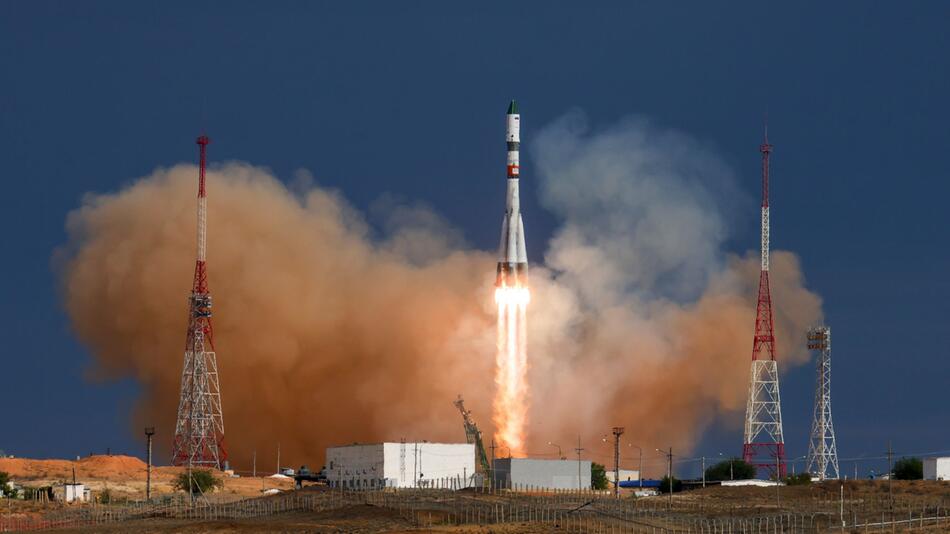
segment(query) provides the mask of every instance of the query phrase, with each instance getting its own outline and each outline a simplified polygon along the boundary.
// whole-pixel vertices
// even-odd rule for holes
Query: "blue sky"
[[[521,101],[525,137],[574,108],[583,109],[596,129],[635,114],[708,143],[737,172],[743,190],[756,197],[762,117],[767,111],[773,145],[773,246],[800,254],[809,286],[821,295],[834,338],[834,413],[841,457],[880,453],[892,439],[896,450],[907,453],[950,449],[947,401],[950,291],[945,198],[950,191],[947,157],[950,82],[947,3],[817,2],[775,7],[759,3],[664,3],[600,2],[593,5],[542,2],[497,3],[385,2],[166,2],[20,2],[0,3],[0,172],[4,177],[2,324],[2,387],[8,406],[0,432],[0,448],[19,455],[64,457],[104,450],[139,452],[139,432],[126,422],[137,390],[132,382],[100,384],[89,378],[90,357],[72,336],[58,298],[50,256],[65,239],[64,219],[87,191],[113,191],[158,167],[195,159],[194,135],[205,126],[214,138],[213,160],[242,159],[271,169],[288,181],[298,167],[311,170],[319,184],[337,188],[361,210],[385,193],[432,205],[479,248],[494,249],[504,191],[489,179],[499,175],[499,116],[512,96]],[[806,453],[813,371],[806,365],[782,377],[788,456]],[[526,167],[522,199],[531,257],[540,258],[557,221],[540,207]],[[757,247],[757,208],[745,202],[728,245],[737,252]],[[740,430],[722,427],[707,434],[699,453],[739,452]]]

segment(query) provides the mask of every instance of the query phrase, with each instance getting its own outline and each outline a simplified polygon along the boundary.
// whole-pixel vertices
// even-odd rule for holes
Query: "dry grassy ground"
[[[596,504],[580,513],[619,527],[637,525],[678,528],[704,521],[731,521],[799,514],[813,516],[817,527],[807,532],[825,532],[843,516],[849,524],[950,515],[950,483],[918,481],[847,481],[778,488],[738,487],[711,487],[675,495],[671,512],[666,496],[636,499],[626,494],[619,503],[605,496],[528,495],[504,493],[489,495],[473,492],[428,492],[387,494],[412,502],[416,520],[377,498],[324,511],[294,511],[252,519],[216,520],[138,519],[79,528],[56,530],[52,532],[177,532],[188,533],[267,532],[311,532],[398,533],[421,532],[466,533],[564,532],[563,524],[537,521],[518,521],[480,526],[474,523],[487,521],[486,511],[507,506],[566,511],[593,500]],[[144,496],[145,465],[135,458],[116,456],[94,456],[77,461],[0,459],[0,471],[8,471],[18,483],[39,486],[71,479],[74,467],[77,478],[97,491],[106,488],[136,500]],[[238,478],[225,480],[224,495],[235,498],[260,496],[262,488],[291,489],[292,481],[284,479]],[[9,500],[0,502],[0,517],[43,517],[51,512],[74,509],[80,505],[46,504]],[[950,519],[938,524],[913,523],[889,525],[883,532],[950,532]],[[153,488],[157,493],[171,492],[171,481],[182,470],[163,466],[153,471]],[[463,525],[453,524],[459,521],[457,514],[462,508],[482,510],[482,516],[461,515]],[[862,528],[846,532],[882,531],[882,528]],[[581,525],[571,532],[597,531]],[[302,494],[330,495],[317,489]],[[637,513],[628,517],[623,510]]]
[[[77,482],[83,483],[96,494],[108,489],[113,498],[144,499],[146,486],[147,465],[138,458],[119,455],[93,455],[75,461],[52,459],[39,460],[18,458],[0,458],[0,472],[8,472],[14,482],[29,487],[37,487],[61,484],[72,480],[74,469]],[[230,478],[222,476],[224,486],[219,493],[237,498],[256,496],[268,489],[292,490],[294,480],[285,478],[253,477]],[[152,467],[152,496],[174,493],[173,485],[175,478],[185,469],[177,467]]]

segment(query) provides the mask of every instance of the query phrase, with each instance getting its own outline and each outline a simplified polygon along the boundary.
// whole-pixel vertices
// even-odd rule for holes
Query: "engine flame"
[[[528,288],[522,287],[502,287],[496,289],[495,296],[495,301],[499,306],[512,304],[513,305],[527,305],[530,301],[530,292]]]
[[[496,369],[496,392],[493,407],[493,419],[496,430],[495,437],[500,446],[508,448],[510,456],[524,456],[525,428],[527,417],[527,375],[526,310],[531,297],[528,287],[502,287],[496,288],[495,299],[498,309]]]

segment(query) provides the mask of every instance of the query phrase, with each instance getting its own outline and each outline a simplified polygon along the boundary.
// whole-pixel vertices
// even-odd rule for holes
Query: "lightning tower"
[[[807,460],[807,471],[820,480],[840,478],[836,444],[831,411],[831,332],[828,326],[819,326],[807,331],[807,345],[809,350],[817,351],[816,381],[814,413]]]
[[[746,415],[744,436],[743,459],[758,469],[764,468],[779,478],[784,478],[786,470],[784,444],[774,328],[769,279],[769,158],[773,147],[768,141],[766,129],[763,144],[759,146],[762,157],[761,248],[761,268],[756,313],[749,392]]]
[[[189,302],[189,325],[187,333],[172,461],[175,466],[200,466],[221,469],[226,465],[227,456],[224,446],[224,425],[211,319],[212,302],[207,278],[206,247],[207,202],[205,173],[206,167],[206,148],[210,141],[207,136],[201,135],[197,140],[200,150],[197,208],[197,257],[194,280]]]

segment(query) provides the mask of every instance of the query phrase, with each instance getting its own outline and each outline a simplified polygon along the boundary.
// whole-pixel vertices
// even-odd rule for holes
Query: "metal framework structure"
[[[482,439],[482,435],[477,425],[471,417],[471,411],[465,409],[463,399],[460,394],[457,399],[453,404],[458,408],[463,418],[463,423],[466,435],[467,442],[476,446],[477,466],[483,474],[489,474],[491,471],[491,466],[488,460]]]
[[[817,351],[815,400],[814,405],[814,413],[807,460],[807,471],[820,480],[840,478],[836,444],[831,411],[831,329],[826,326],[819,326],[807,331],[807,345],[809,350]]]
[[[761,252],[761,267],[756,314],[749,390],[744,433],[743,460],[759,469],[767,469],[772,476],[783,478],[786,473],[786,468],[779,385],[772,306],[769,279],[769,233],[770,229],[769,214],[769,159],[773,146],[768,142],[767,127],[764,140],[759,149],[762,155]]]
[[[172,460],[172,464],[178,466],[200,466],[221,469],[226,468],[227,455],[224,445],[224,428],[218,372],[214,347],[211,314],[212,301],[208,284],[206,261],[206,244],[207,202],[205,173],[206,167],[206,148],[210,141],[207,136],[201,135],[196,141],[200,148],[197,219],[197,258],[192,292],[189,298],[189,325],[187,333]]]

